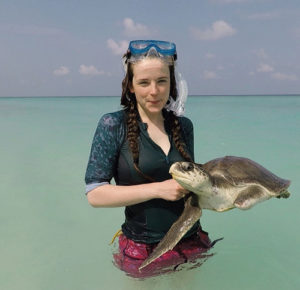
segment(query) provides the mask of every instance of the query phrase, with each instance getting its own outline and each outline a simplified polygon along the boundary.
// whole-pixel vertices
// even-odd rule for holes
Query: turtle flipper
[[[202,212],[198,204],[197,196],[195,194],[191,194],[187,199],[185,203],[185,207],[182,214],[178,219],[171,227],[167,233],[157,246],[145,261],[140,265],[139,270],[145,267],[151,263],[156,259],[165,253],[169,250],[173,249],[175,246],[201,216]]]
[[[266,200],[270,198],[270,196],[266,194],[262,188],[256,185],[252,185],[240,192],[236,199],[235,198],[234,204],[237,208],[245,210],[250,208],[257,204],[258,203]]]
[[[286,189],[281,192],[280,193],[277,197],[276,195],[276,198],[287,198],[291,195],[290,194]]]

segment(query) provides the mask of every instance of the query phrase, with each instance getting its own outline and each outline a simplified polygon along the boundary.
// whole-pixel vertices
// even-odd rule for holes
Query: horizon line
[[[289,93],[272,94],[268,93],[269,94],[192,94],[187,96],[190,97],[229,97],[233,97],[238,96],[236,97],[251,96],[300,96],[300,93],[293,94]],[[122,96],[112,95],[88,95],[84,96],[82,95],[78,96],[66,95],[62,95],[60,96],[0,96],[0,98],[74,98],[93,97],[98,98],[105,97],[120,97]]]

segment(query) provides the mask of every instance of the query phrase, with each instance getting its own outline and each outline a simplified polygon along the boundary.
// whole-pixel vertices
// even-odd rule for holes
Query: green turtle
[[[174,247],[200,217],[202,213],[202,209],[207,209],[222,212],[235,208],[246,210],[252,207],[258,203],[269,199],[273,197],[281,198],[288,198],[290,194],[287,190],[291,181],[279,177],[252,160],[243,157],[227,156],[212,160],[204,164],[198,164],[190,162],[177,162],[173,164],[170,169],[170,174],[178,183],[191,192],[186,198],[185,203],[185,207],[182,214],[179,218],[171,227],[165,236],[147,259],[143,263],[139,268],[142,269],[166,252]]]

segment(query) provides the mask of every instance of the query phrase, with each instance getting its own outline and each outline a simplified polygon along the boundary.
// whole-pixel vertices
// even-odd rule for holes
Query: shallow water
[[[140,281],[128,277],[112,265],[110,240],[123,221],[123,209],[95,209],[89,206],[84,195],[84,173],[92,139],[99,117],[104,113],[119,110],[119,98],[103,98],[0,98],[0,174],[1,178],[0,189],[1,194],[0,229],[1,240],[0,255],[0,289],[29,289],[33,290],[48,289],[177,289],[300,289],[300,252],[298,246],[300,242],[299,222],[300,188],[299,176],[300,170],[300,96],[242,96],[238,97],[189,97],[185,114],[193,120],[195,129],[195,150],[196,160],[202,163],[216,157],[227,155],[246,156],[258,162],[279,176],[293,180],[290,187],[291,197],[286,200],[273,199],[263,203],[248,211],[233,210],[223,213],[204,211],[201,221],[203,228],[209,232],[212,239],[224,237],[213,249],[215,255],[198,268]]]

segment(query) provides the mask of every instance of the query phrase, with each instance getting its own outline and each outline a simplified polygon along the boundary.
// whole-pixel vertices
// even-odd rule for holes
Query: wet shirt
[[[100,120],[94,136],[89,160],[86,173],[85,180],[87,187],[87,192],[103,184],[110,183],[113,177],[117,185],[133,185],[149,183],[149,181],[139,174],[135,169],[133,165],[133,160],[126,136],[126,113],[122,110],[117,112],[106,114]],[[148,201],[125,207],[125,221],[122,227],[123,233],[129,238],[137,242],[150,243],[155,243],[160,241],[172,225],[182,213],[184,206],[183,198],[177,201],[168,201],[161,199],[153,199]],[[169,173],[169,169],[172,164],[177,161],[184,161],[184,159],[177,150],[171,136],[171,129],[165,121],[165,130],[169,137],[171,147],[167,155],[163,151],[149,136],[147,130],[147,124],[139,121],[140,136],[138,141],[139,147],[139,166],[142,172],[148,176],[150,176],[157,182],[166,180],[172,178]],[[183,116],[179,118],[182,130],[183,140],[186,145],[186,150],[194,159],[193,138],[193,126],[191,121]],[[199,227],[199,223],[196,223],[193,227],[186,235],[186,238],[196,232]]]

